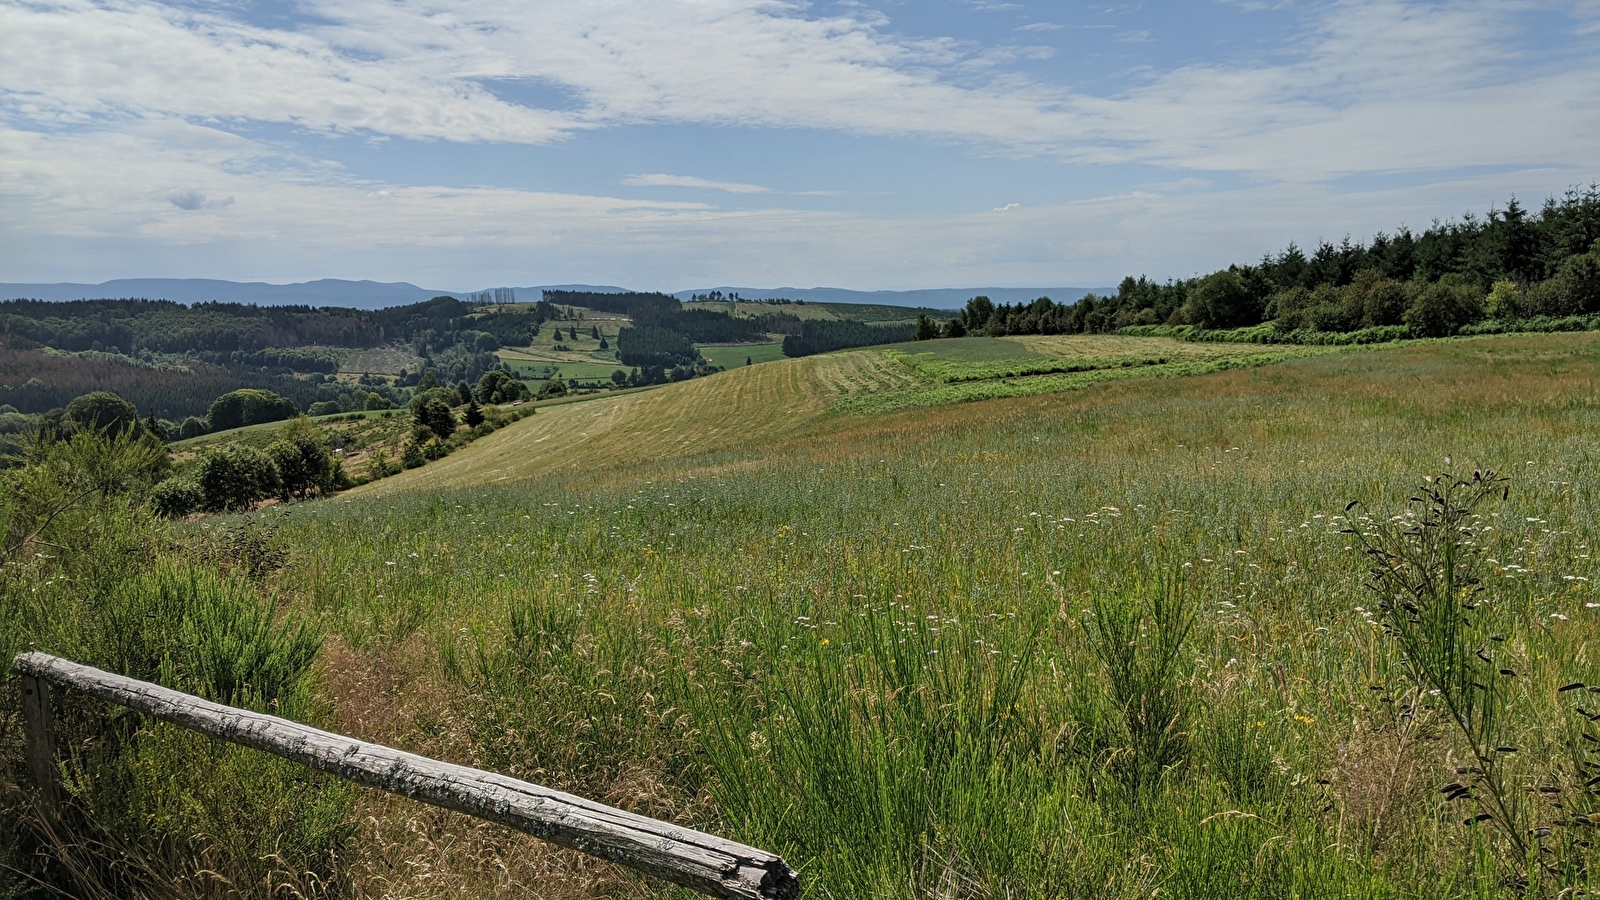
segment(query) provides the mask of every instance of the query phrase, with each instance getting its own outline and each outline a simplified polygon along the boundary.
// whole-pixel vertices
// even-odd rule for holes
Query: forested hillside
[[[1479,331],[1584,329],[1592,324],[1579,318],[1600,315],[1600,189],[1593,185],[1548,200],[1535,213],[1513,198],[1501,209],[1433,224],[1419,234],[1404,226],[1366,241],[1322,242],[1308,255],[1294,243],[1254,264],[1238,263],[1204,277],[1158,282],[1142,276],[1125,278],[1114,296],[1088,296],[1073,304],[1058,304],[1045,297],[1028,304],[994,304],[984,297],[974,298],[943,331],[943,336],[1102,332],[1142,326],[1145,334],[1161,333],[1159,326],[1187,327],[1185,334],[1260,327],[1255,332],[1212,337],[1310,343],[1441,335]]]

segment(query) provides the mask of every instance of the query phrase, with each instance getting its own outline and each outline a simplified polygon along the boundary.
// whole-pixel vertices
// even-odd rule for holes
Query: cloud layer
[[[1600,8],[1594,4],[1343,0],[1307,10],[1289,37],[1266,52],[1126,70],[1113,87],[1087,91],[1027,60],[1041,56],[1024,45],[911,35],[876,13],[818,15],[811,6],[779,0],[545,0],[515,5],[474,0],[308,0],[289,25],[252,18],[249,7],[114,0],[0,0],[0,200],[12,211],[0,260],[8,280],[91,277],[65,267],[82,246],[141,248],[170,268],[137,274],[175,274],[206,245],[208,260],[248,260],[249,247],[264,255],[252,273],[289,278],[328,274],[319,247],[387,267],[392,248],[412,244],[466,266],[514,274],[511,253],[539,247],[590,268],[547,274],[605,279],[605,253],[656,260],[653,283],[698,276],[761,281],[759,264],[721,259],[708,245],[770,255],[774,279],[836,284],[841,259],[876,259],[846,266],[855,286],[938,285],[981,271],[990,282],[1102,278],[1145,259],[1118,250],[1129,222],[1151,227],[1149,212],[1206,208],[1219,215],[1205,233],[1239,241],[1285,219],[1277,205],[1292,197],[1307,205],[1269,241],[1275,245],[1319,215],[1346,222],[1337,179],[1422,172],[1426,189],[1371,194],[1358,232],[1442,185],[1473,185],[1477,206],[1543,178],[1537,194],[1600,174]],[[1150,188],[1076,205],[1003,195],[963,216],[909,216],[890,210],[784,208],[780,195],[745,175],[619,171],[607,182],[644,198],[484,184],[467,190],[348,171],[292,137],[259,137],[262,124],[350,140],[562,146],[614,128],[761,129],[934,141],[961,149],[976,168],[989,158],[1030,159],[1077,171],[1144,165],[1175,183],[1192,173],[1228,174],[1232,189]],[[1106,46],[1136,29],[1089,30],[1045,21],[1006,26],[1031,41],[1072,33],[1102,36]],[[1215,243],[1207,235],[1174,235],[1172,266]],[[767,206],[720,208],[676,189],[708,191]],[[410,270],[339,274],[418,278]],[[1015,15],[1014,4],[990,5],[985,15]]]

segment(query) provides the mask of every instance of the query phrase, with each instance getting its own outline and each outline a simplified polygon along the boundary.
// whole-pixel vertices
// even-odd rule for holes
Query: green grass
[[[184,452],[198,450],[212,444],[240,441],[265,444],[270,442],[284,426],[283,420],[246,426],[202,435],[189,439],[171,442],[169,446],[176,452]],[[367,420],[378,420],[394,418],[409,420],[409,412],[404,409],[393,409],[335,413],[307,418],[323,427],[350,420],[352,416]]]
[[[1462,825],[1472,808],[1441,796],[1463,749],[1436,709],[1405,709],[1406,669],[1376,622],[1365,562],[1344,530],[1353,498],[1381,516],[1400,511],[1422,474],[1495,466],[1511,474],[1509,498],[1486,512],[1484,581],[1502,640],[1493,651],[1519,674],[1504,714],[1517,738],[1514,784],[1536,788],[1570,771],[1577,718],[1558,686],[1600,680],[1597,572],[1600,339],[1582,334],[1417,343],[1264,362],[1223,352],[1149,366],[976,382],[941,383],[876,349],[773,362],[647,391],[543,410],[424,468],[268,519],[288,557],[266,588],[329,635],[318,664],[332,721],[398,746],[494,769],[776,850],[800,870],[807,897],[1511,898],[1596,888],[1581,871],[1537,872],[1523,892],[1513,878],[1528,871],[1487,828]],[[351,894],[452,898],[523,892],[552,897],[687,896],[523,839],[362,792],[348,818],[362,826],[336,864]],[[840,407],[853,399],[1180,367],[1233,367],[1191,377],[1120,377],[1067,392],[858,415]],[[1127,355],[1116,343],[1051,345],[1056,357]],[[1600,862],[1580,846],[1564,858]]]
[[[698,345],[699,352],[713,365],[728,369],[744,366],[748,358],[753,364],[786,359],[779,342],[761,344],[727,345]]]
[[[609,381],[613,373],[619,369],[626,371],[630,368],[618,362],[577,362],[532,360],[518,357],[502,356],[505,363],[524,378],[530,381],[543,381],[553,377],[586,381]]]
[[[1041,360],[1016,363],[993,363],[923,364],[923,372],[937,372],[942,385],[887,393],[850,396],[835,403],[835,410],[860,414],[895,411],[901,409],[1072,391],[1110,381],[1202,375],[1234,369],[1264,366],[1328,351],[1321,348],[1297,348],[1168,363],[1164,357],[1109,358],[1098,360]]]
[[[346,351],[346,357],[339,371],[349,373],[368,373],[397,374],[403,369],[414,372],[422,365],[422,359],[409,350],[398,347],[384,347],[361,350]]]
[[[370,665],[432,647],[412,677],[447,696],[453,740],[493,767],[680,818],[782,852],[801,869],[810,896],[1029,896],[1474,897],[1501,894],[1485,871],[1492,848],[1435,790],[1449,775],[1450,734],[1430,724],[1395,752],[1395,713],[1367,688],[1400,680],[1397,660],[1368,620],[1363,563],[1339,532],[1348,499],[1394,510],[1419,473],[1495,463],[1516,473],[1494,542],[1492,584],[1526,688],[1517,710],[1528,784],[1558,760],[1569,719],[1553,688],[1596,673],[1584,646],[1600,635],[1588,588],[1600,509],[1591,478],[1600,341],[1579,337],[1448,342],[1314,357],[1190,378],[1127,379],[1071,393],[868,416],[844,415],[784,384],[839,384],[872,353],[824,356],[834,380],[796,361],[752,368],[761,381],[715,386],[739,371],[635,396],[610,438],[597,402],[579,419],[521,423],[437,465],[461,464],[455,479],[391,481],[383,493],[310,508],[285,528],[305,548],[289,588]],[[1096,649],[1095,603],[1141,604],[1159,573],[1174,577],[1195,620],[1172,681],[1187,710],[1178,761],[1136,785],[1117,762],[1137,743]],[[582,428],[589,434],[534,468],[468,467],[473,459],[525,457]],[[752,393],[747,443],[718,440],[737,392]],[[676,435],[664,451],[609,459],[624,440],[656,446]]]
[[[872,304],[813,302],[782,304],[768,304],[757,302],[697,301],[684,303],[684,308],[711,310],[741,318],[754,318],[766,315],[787,315],[804,320],[837,320],[848,319],[879,324],[911,323],[916,321],[919,314],[926,313],[939,322],[950,317],[951,311]]]

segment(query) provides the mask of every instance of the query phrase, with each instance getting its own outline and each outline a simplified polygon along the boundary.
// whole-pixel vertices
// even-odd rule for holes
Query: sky
[[[515,0],[0,0],[0,281],[96,281],[125,277],[199,277],[286,282],[326,277],[402,281],[451,290],[573,281],[665,290],[724,285],[897,289],[964,286],[1113,285],[1126,274],[1187,278],[1279,250],[1487,210],[1515,196],[1527,206],[1600,178],[1600,1],[1212,0],[1096,4],[986,0]]]

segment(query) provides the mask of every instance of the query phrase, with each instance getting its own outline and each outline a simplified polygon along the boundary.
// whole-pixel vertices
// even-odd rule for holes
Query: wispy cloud
[[[649,247],[659,271],[694,275],[669,258],[675,252],[755,283],[765,280],[736,259],[705,256],[707,241],[780,260],[784,280],[804,280],[838,261],[864,283],[954,278],[951,272],[1048,271],[1073,252],[1111,268],[1141,265],[1136,235],[1076,207],[1025,202],[996,217],[984,202],[968,218],[776,209],[791,194],[749,183],[649,172],[624,177],[621,186],[683,188],[771,198],[773,208],[755,211],[574,193],[399,184],[347,174],[294,136],[355,134],[368,140],[555,144],[595,130],[660,125],[799,130],[929,140],[974,151],[973,156],[1039,157],[1078,166],[1152,166],[1168,186],[1194,174],[1237,173],[1250,190],[1188,187],[1126,194],[1095,208],[1150,228],[1160,214],[1201,229],[1189,237],[1164,224],[1151,233],[1174,259],[1292,225],[1281,204],[1299,203],[1295,221],[1322,215],[1337,228],[1406,209],[1423,191],[1366,198],[1366,214],[1326,186],[1344,175],[1488,167],[1539,174],[1545,187],[1594,178],[1600,135],[1600,55],[1589,47],[1600,12],[1595,0],[1560,7],[1569,53],[1551,54],[1521,31],[1528,2],[1349,0],[1291,10],[1300,28],[1276,55],[1227,57],[1157,68],[1095,93],[1011,64],[1047,48],[986,47],[976,40],[908,38],[877,13],[849,7],[825,16],[798,0],[551,0],[536,5],[474,0],[301,0],[306,17],[282,29],[248,21],[233,4],[184,4],[139,0],[0,0],[0,195],[10,215],[0,222],[0,265],[14,269],[35,258],[87,258],[107,241],[130,247],[228,246],[241,259],[265,246],[298,260],[414,260],[418,245],[465,260],[475,247],[553,248],[597,261],[620,246]],[[511,81],[554,85],[562,103],[516,102],[495,89]],[[1083,39],[1109,42],[1140,33],[1132,16],[1094,21]],[[1207,204],[1243,210],[1229,227],[1209,232],[1197,212]],[[1474,189],[1540,192],[1511,175],[1470,183]],[[260,123],[280,126],[272,140],[250,138]],[[978,2],[971,9],[1012,12],[1015,4]],[[906,260],[906,269],[871,269],[888,258]],[[1033,248],[1025,260],[1004,243]],[[977,229],[964,250],[960,230]],[[565,275],[604,277],[600,268]],[[1058,229],[1050,239],[1024,229]],[[1018,31],[1052,30],[1040,21]]]
[[[630,175],[621,181],[621,185],[630,186],[659,187],[677,187],[720,191],[737,194],[747,194],[770,193],[771,189],[758,185],[734,182],[717,181],[691,176],[657,174]]]
[[[813,16],[805,6],[780,0],[552,0],[534,7],[475,0],[305,0],[314,19],[293,30],[259,27],[228,17],[221,6],[204,11],[140,0],[0,0],[0,31],[10,39],[0,61],[0,113],[44,127],[114,127],[117,120],[171,116],[200,123],[269,122],[327,132],[428,140],[548,143],[591,129],[654,123],[813,129],[859,134],[930,137],[1008,153],[1047,155],[1074,162],[1151,162],[1183,168],[1223,168],[1268,178],[1416,166],[1506,163],[1507,135],[1537,134],[1548,158],[1570,158],[1599,137],[1600,55],[1551,64],[1521,53],[1514,39],[1516,7],[1480,0],[1443,5],[1397,0],[1344,0],[1311,16],[1290,60],[1199,64],[1152,74],[1122,93],[1096,96],[1003,69],[1004,60],[1047,59],[1050,48],[990,49],[954,40],[915,40],[888,33],[874,16]],[[517,79],[558,85],[574,101],[556,110],[508,101],[486,87]],[[1114,40],[1145,41],[1150,33],[1130,28]],[[1376,132],[1390,128],[1382,140],[1401,151],[1379,153]],[[1507,115],[1517,125],[1476,132]]]
[[[1036,22],[1017,27],[1013,30],[1024,32],[1040,32],[1061,30],[1063,26],[1057,23],[1045,22]]]

